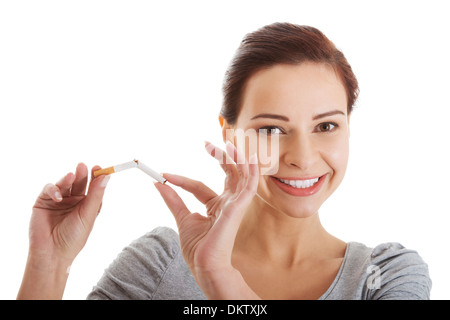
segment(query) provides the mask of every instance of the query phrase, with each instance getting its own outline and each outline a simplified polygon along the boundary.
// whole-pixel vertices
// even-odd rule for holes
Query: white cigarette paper
[[[132,168],[136,168],[137,167],[137,163],[135,161],[132,161],[125,163],[114,166],[109,167],[97,170],[94,173],[94,177],[98,177],[100,175],[107,175],[121,171]]]
[[[137,164],[137,168],[141,170],[149,175],[159,182],[161,183],[165,183],[166,181],[167,180],[158,173],[147,166],[141,162],[137,160],[135,160]]]
[[[161,183],[165,183],[167,180],[158,173],[147,166],[141,162],[137,160],[133,160],[133,161],[128,162],[103,169],[98,170],[94,172],[94,177],[96,177],[103,174],[110,174],[121,171],[134,168],[138,168],[142,171],[149,175],[156,180]]]
[[[128,162],[114,166],[114,172],[119,172],[128,169],[135,168],[137,167],[137,163],[135,161],[132,161]]]

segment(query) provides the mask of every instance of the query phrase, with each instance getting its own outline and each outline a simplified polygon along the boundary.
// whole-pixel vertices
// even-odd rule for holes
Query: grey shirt
[[[159,227],[134,241],[124,249],[105,271],[102,277],[87,298],[92,299],[168,299],[172,300],[181,299],[206,299],[185,262],[181,253],[178,235],[174,230],[166,227]],[[431,282],[426,264],[416,251],[408,249],[397,243],[385,243],[372,248],[356,242],[348,242],[344,258],[338,273],[330,287],[319,299],[324,300],[336,300],[405,299],[430,299]]]

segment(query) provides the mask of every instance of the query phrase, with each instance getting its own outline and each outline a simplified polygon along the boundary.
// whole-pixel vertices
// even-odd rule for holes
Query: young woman
[[[226,146],[225,152],[206,142],[206,150],[218,160],[226,175],[224,190],[219,196],[201,182],[173,174],[164,174],[168,184],[154,183],[177,222],[178,232],[165,227],[157,228],[133,242],[119,254],[89,295],[89,299],[385,299],[429,299],[431,284],[427,266],[417,253],[396,243],[385,243],[372,248],[356,242],[346,243],[327,232],[321,224],[318,212],[321,206],[340,184],[345,174],[349,152],[349,120],[358,92],[357,80],[343,54],[316,28],[276,22],[247,35],[242,42],[226,74],[224,85],[224,103],[219,117]],[[84,245],[99,211],[108,176],[93,178],[86,193],[88,169],[81,163],[74,174],[68,174],[55,185],[47,185],[35,203],[31,220],[29,256],[18,298],[62,298],[70,265]],[[235,147],[238,130],[256,132],[258,139],[278,139],[277,150],[271,150],[276,156],[276,171],[261,175],[262,164],[258,160],[258,155]],[[206,207],[205,214],[191,213],[176,192],[169,184],[183,188],[196,196]]]

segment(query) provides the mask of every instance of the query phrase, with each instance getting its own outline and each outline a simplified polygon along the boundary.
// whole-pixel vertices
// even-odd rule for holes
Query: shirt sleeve
[[[156,291],[164,276],[167,269],[179,251],[178,236],[174,230],[164,227],[159,227],[141,237],[133,242],[123,250],[105,271],[101,278],[86,298],[93,300],[124,300],[131,299],[135,300],[152,299],[153,295]]]
[[[432,283],[430,278],[427,264],[426,264],[416,251],[407,249],[398,243],[385,243],[374,248],[371,255],[371,263],[368,267],[367,271],[369,275],[366,282],[369,292],[371,292],[371,299],[384,300],[429,300]]]

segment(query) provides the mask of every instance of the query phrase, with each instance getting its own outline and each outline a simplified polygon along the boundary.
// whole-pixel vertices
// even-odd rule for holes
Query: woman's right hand
[[[85,164],[80,163],[77,167],[75,174],[69,173],[55,184],[47,184],[42,190],[33,207],[29,230],[29,251],[27,264],[21,287],[17,298],[31,299],[62,298],[69,267],[75,258],[84,246],[92,229],[96,218],[100,210],[106,185],[111,176],[101,176],[94,179],[93,172],[101,168],[97,166],[92,169],[92,177],[87,194],[88,169]]]
[[[230,142],[226,143],[226,152],[208,143],[204,144],[208,153],[219,161],[226,174],[224,191],[219,195],[201,182],[177,175],[163,174],[167,181],[193,194],[206,208],[206,215],[191,213],[175,190],[168,185],[155,182],[156,187],[174,216],[178,227],[181,250],[185,260],[201,290],[210,299],[259,299],[257,295],[247,284],[241,274],[232,264],[232,254],[235,240],[240,224],[248,206],[256,194],[259,178],[259,168],[256,154],[248,159]]]

